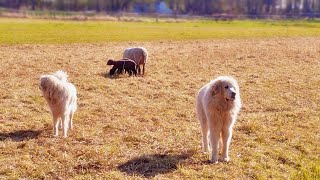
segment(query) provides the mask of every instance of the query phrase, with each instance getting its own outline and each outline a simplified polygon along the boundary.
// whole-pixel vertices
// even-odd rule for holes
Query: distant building
[[[168,8],[167,4],[163,1],[162,1],[158,3],[155,3],[155,10],[157,13],[164,14],[172,14],[172,10],[169,8]]]
[[[133,4],[133,11],[136,13],[150,13],[154,12],[162,14],[171,14],[172,12],[172,11],[167,5],[164,1],[160,1],[162,2],[155,2],[154,4],[150,3],[136,2]]]

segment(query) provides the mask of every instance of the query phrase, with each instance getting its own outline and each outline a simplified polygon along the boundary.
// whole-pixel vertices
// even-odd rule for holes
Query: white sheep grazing
[[[133,48],[128,48],[124,51],[123,55],[123,59],[124,58],[132,59],[137,65],[137,70],[140,75],[141,75],[141,71],[140,66],[141,65],[143,66],[143,70],[142,74],[144,75],[145,71],[145,65],[147,61],[148,55],[148,53],[146,49],[142,47],[135,47]]]

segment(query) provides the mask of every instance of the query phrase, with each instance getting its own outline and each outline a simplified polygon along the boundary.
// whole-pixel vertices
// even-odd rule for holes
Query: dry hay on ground
[[[135,177],[198,177],[256,178],[261,177],[270,178],[274,177],[287,178],[300,167],[319,157],[320,142],[318,133],[320,68],[320,40],[315,38],[284,39],[188,41],[174,42],[113,43],[99,44],[0,46],[0,123],[0,149],[1,153],[0,170],[1,176],[18,177],[77,177],[82,176],[123,178],[128,175]],[[205,163],[208,157],[201,152],[201,136],[198,122],[195,115],[195,96],[199,88],[218,75],[231,75],[237,78],[241,89],[243,108],[236,124],[230,151],[231,163],[212,166]],[[78,90],[79,100],[79,107],[74,120],[74,128],[66,140],[51,138],[52,128],[51,117],[44,99],[38,87],[40,75],[55,71],[60,69],[65,70]],[[131,46],[145,46],[149,53],[149,60],[147,64],[145,77],[128,77],[123,75],[118,78],[104,77],[109,68],[106,64],[106,60],[111,58],[120,59],[124,49]]]

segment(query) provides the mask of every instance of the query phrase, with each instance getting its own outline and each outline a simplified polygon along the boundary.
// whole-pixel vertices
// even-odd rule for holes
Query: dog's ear
[[[41,76],[40,79],[40,86],[41,88],[40,89],[45,92],[47,88],[46,80],[47,82],[47,77],[43,76]]]
[[[220,93],[221,91],[221,86],[222,84],[220,80],[218,81],[216,81],[212,87],[211,92],[212,92],[212,96],[214,96]]]

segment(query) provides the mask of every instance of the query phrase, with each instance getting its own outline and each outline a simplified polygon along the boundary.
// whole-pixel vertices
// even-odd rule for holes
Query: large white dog
[[[73,125],[72,122],[73,116],[77,108],[77,94],[75,86],[67,80],[68,77],[66,73],[62,71],[58,71],[53,74],[41,76],[40,81],[40,88],[49,106],[52,113],[53,119],[53,128],[55,138],[58,136],[59,122],[61,122],[63,132],[63,136],[67,138],[67,131],[70,127],[71,130]]]
[[[197,116],[199,120],[201,128],[203,140],[203,150],[208,153],[208,132],[210,144],[212,150],[211,163],[218,163],[218,156],[219,140],[222,147],[222,155],[221,160],[225,162],[229,161],[228,151],[232,135],[232,129],[237,117],[238,112],[240,111],[241,105],[240,94],[239,87],[236,80],[231,77],[225,76],[220,76],[207,84],[201,88],[198,94],[197,99],[196,107],[197,111]]]

